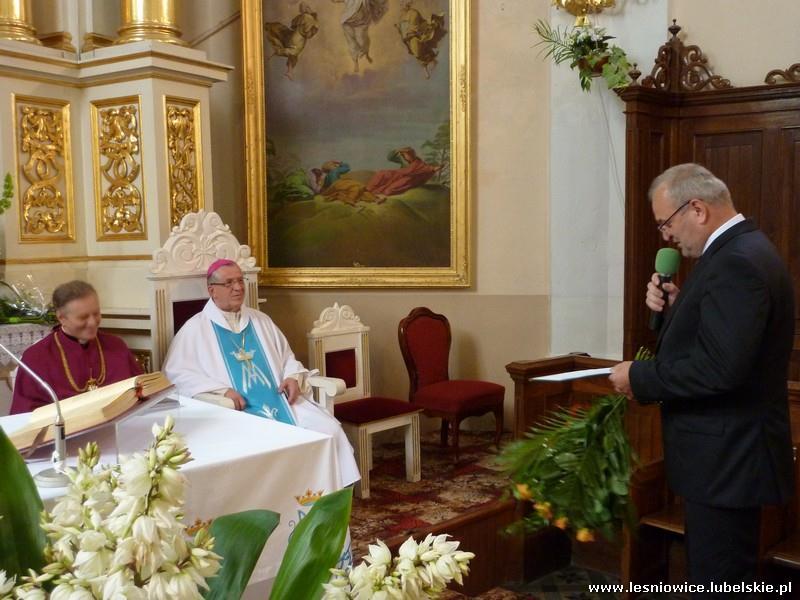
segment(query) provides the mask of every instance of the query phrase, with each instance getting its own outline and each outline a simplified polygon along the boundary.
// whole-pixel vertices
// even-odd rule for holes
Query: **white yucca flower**
[[[192,540],[187,538],[182,518],[186,479],[177,469],[192,459],[182,437],[173,431],[174,421],[168,416],[163,426],[153,426],[154,442],[147,452],[132,455],[118,466],[97,468],[99,453],[96,443],[79,452],[79,465],[70,472],[71,485],[50,513],[44,513],[42,525],[48,539],[47,555],[52,562],[44,567],[41,574],[32,571],[17,584],[0,570],[0,600],[46,600],[44,585],[47,581],[51,600],[182,600],[201,599],[200,589],[207,589],[206,578],[216,575],[220,568],[221,557],[213,552],[213,539],[202,528]],[[375,555],[383,559],[383,549]]]
[[[36,588],[18,588],[15,590],[16,596],[19,600],[46,600],[46,595],[44,590]]]
[[[61,583],[53,589],[50,596],[50,600],[95,600],[95,597],[88,587],[83,587],[77,584],[65,583]]]
[[[5,570],[0,570],[0,598],[5,599],[14,586],[16,578],[15,577],[7,578]]]
[[[379,539],[375,545],[369,545],[369,553],[359,565],[349,570],[331,569],[331,579],[324,586],[323,600],[427,600],[435,598],[446,589],[449,582],[454,580],[463,585],[463,576],[469,573],[468,564],[475,554],[458,550],[459,541],[448,541],[449,535],[445,534],[434,536],[430,534],[419,544],[411,536],[400,546],[397,557],[393,558],[387,546]]]

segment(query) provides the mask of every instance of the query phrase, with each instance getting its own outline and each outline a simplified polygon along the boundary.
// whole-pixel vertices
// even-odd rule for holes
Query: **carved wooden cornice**
[[[785,83],[791,83],[800,82],[800,63],[795,63],[785,70],[775,69],[768,72],[764,80],[766,84],[771,85]],[[783,81],[779,81],[779,79],[783,79]]]
[[[668,28],[672,38],[659,48],[651,74],[645,77],[640,84],[637,78],[641,75],[634,64],[634,71],[629,73],[633,80],[630,87],[638,86],[672,92],[691,92],[702,91],[707,88],[720,89],[725,89],[733,87],[729,80],[713,73],[707,64],[707,59],[698,45],[684,45],[682,40],[677,36],[681,29],[673,19],[673,25]]]

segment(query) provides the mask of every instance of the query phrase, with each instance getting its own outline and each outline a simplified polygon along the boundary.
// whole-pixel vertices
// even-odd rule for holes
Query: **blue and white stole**
[[[212,321],[215,333],[232,386],[246,401],[244,412],[295,425],[297,424],[287,401],[279,391],[273,374],[251,322],[240,332],[236,333],[223,327]]]

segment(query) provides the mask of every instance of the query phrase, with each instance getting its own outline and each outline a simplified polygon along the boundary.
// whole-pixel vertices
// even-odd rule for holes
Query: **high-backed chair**
[[[209,265],[217,259],[223,258],[235,261],[242,270],[245,281],[245,305],[258,310],[258,286],[257,275],[260,270],[256,265],[249,246],[240,243],[216,213],[201,210],[184,216],[178,226],[173,227],[171,234],[160,249],[154,251],[148,278],[152,283],[151,308],[151,344],[153,370],[160,370],[174,335],[187,320],[203,309],[208,299],[206,273]],[[318,389],[318,398],[323,405],[331,402],[330,398],[344,390],[344,383],[330,378],[309,377],[309,384]]]
[[[242,270],[245,281],[245,305],[257,309],[258,305],[257,273],[261,270],[256,265],[249,246],[240,244],[228,226],[224,224],[217,213],[202,210],[184,215],[179,225],[175,226],[162,247],[154,252],[148,279],[152,282],[151,311],[152,365],[154,370],[160,369],[171,341],[175,334],[186,321],[202,309],[208,299],[206,272],[209,265],[217,259],[223,258],[235,261]]]
[[[409,399],[412,404],[425,410],[425,415],[442,418],[441,439],[443,447],[447,445],[449,428],[451,428],[456,461],[459,455],[459,431],[461,420],[471,416],[478,416],[491,412],[495,414],[496,430],[495,443],[499,445],[503,424],[504,387],[491,382],[472,380],[450,380],[449,375],[449,353],[451,345],[451,331],[449,322],[444,315],[435,313],[424,306],[413,309],[399,324],[398,335],[401,351],[407,368],[410,381]]]
[[[401,400],[371,395],[369,359],[369,327],[362,323],[350,306],[335,304],[322,311],[312,330],[308,333],[310,365],[320,371],[321,375],[343,379],[346,386],[345,392],[336,397],[333,414],[342,424],[344,430],[354,448],[362,479],[356,486],[356,494],[363,498],[370,498],[370,470],[372,466],[372,434],[391,429],[400,428],[404,429],[406,478],[410,482],[420,481],[421,474],[419,416],[421,409]]]

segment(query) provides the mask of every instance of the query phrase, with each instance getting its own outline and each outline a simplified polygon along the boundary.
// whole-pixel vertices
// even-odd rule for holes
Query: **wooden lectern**
[[[554,373],[611,366],[619,362],[576,354],[531,361],[520,361],[507,364],[506,369],[515,383],[514,406],[514,434],[517,439],[546,414],[561,407],[590,403],[593,398],[614,392],[606,376],[560,382],[531,381],[531,378]],[[631,496],[639,515],[653,512],[667,505],[668,500],[662,464],[662,446],[659,410],[657,406],[643,406],[634,401],[629,401],[625,422],[626,429],[633,449],[639,461],[632,481]],[[667,547],[666,540],[654,545],[651,540],[636,539],[626,530],[623,534],[623,543],[621,577],[623,581],[649,582],[652,575],[666,569]],[[638,547],[643,542],[647,547],[647,557]],[[662,569],[657,568],[658,563],[663,563]],[[658,577],[653,581],[666,580]]]

